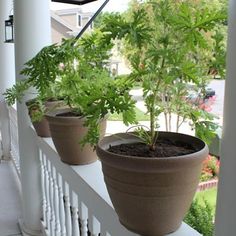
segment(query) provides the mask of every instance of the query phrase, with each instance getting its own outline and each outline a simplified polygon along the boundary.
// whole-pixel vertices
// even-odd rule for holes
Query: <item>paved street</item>
[[[223,112],[224,96],[225,84],[225,80],[212,80],[208,86],[214,90],[215,90],[216,94],[216,99],[213,105],[212,106],[212,110],[211,112],[219,117],[219,123],[222,124],[223,118]],[[142,95],[142,89],[135,89],[137,90],[132,90],[131,93],[133,97],[137,102],[137,106],[140,110],[144,111],[146,110],[143,102]]]
[[[216,100],[212,107],[212,113],[222,118],[223,116],[223,112],[224,96],[225,84],[225,80],[212,80],[208,87],[209,87],[215,90],[216,94]]]

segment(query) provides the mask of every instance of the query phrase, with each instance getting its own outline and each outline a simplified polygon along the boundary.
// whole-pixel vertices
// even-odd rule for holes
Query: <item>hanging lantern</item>
[[[12,43],[14,42],[14,38],[13,35],[14,37],[13,26],[13,15],[10,15],[8,20],[5,21],[5,42],[8,43]]]

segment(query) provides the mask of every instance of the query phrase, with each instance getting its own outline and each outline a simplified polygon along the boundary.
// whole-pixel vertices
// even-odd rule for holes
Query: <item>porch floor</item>
[[[17,183],[18,180],[13,168],[13,167],[10,161],[1,161],[0,166],[0,236],[19,236],[23,235],[21,233],[18,225],[18,221],[21,216],[21,211],[20,194],[19,183]]]

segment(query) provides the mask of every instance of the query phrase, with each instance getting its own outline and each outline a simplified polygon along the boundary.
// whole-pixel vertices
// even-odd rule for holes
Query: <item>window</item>
[[[82,16],[79,14],[77,14],[77,25],[78,27],[82,27]]]
[[[85,15],[81,14],[77,14],[77,27],[81,28],[85,26],[91,18],[90,16]],[[93,21],[89,28],[92,29],[93,27]]]

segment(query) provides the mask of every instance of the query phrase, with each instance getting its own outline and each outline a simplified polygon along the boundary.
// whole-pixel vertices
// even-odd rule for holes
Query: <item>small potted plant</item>
[[[158,117],[163,111],[161,104],[167,100],[174,101],[174,97],[169,97],[169,89],[176,86],[177,82],[187,83],[191,81],[196,83],[201,69],[197,67],[195,55],[198,49],[206,46],[207,42],[204,33],[211,30],[215,23],[223,19],[222,15],[217,12],[210,12],[206,10],[198,9],[189,3],[164,0],[156,2],[145,2],[139,5],[132,17],[126,20],[121,16],[116,14],[105,19],[105,24],[103,29],[107,31],[108,37],[117,38],[124,38],[130,49],[129,59],[134,70],[130,78],[141,80],[143,91],[143,97],[150,119],[150,129],[146,130],[143,126],[139,126],[134,132],[116,134],[102,139],[97,146],[97,153],[102,163],[104,178],[111,199],[120,221],[126,228],[141,235],[156,236],[161,236],[171,233],[179,228],[193,198],[198,185],[203,160],[208,156],[208,146],[200,139],[187,135],[169,132],[158,132]]]
[[[109,58],[110,50],[112,46],[111,40],[107,40],[103,33],[95,30],[94,32],[85,36],[78,41],[71,39],[65,42],[70,50],[74,52],[70,53],[72,60],[64,64],[60,77],[59,88],[65,102],[69,108],[65,109],[60,109],[47,113],[46,116],[49,123],[53,141],[62,161],[68,164],[77,165],[89,164],[97,160],[97,156],[94,151],[94,147],[97,143],[100,137],[104,137],[106,126],[106,118],[109,113],[122,113],[126,123],[131,123],[135,121],[134,110],[134,102],[129,94],[129,90],[132,85],[130,82],[122,79],[114,79],[106,66]]]
[[[44,115],[47,111],[54,109],[59,106],[63,105],[61,98],[60,92],[57,85],[56,79],[60,72],[60,59],[57,55],[58,51],[57,45],[52,45],[42,49],[37,55],[26,63],[24,69],[20,72],[27,77],[23,80],[17,82],[12,88],[8,88],[4,94],[8,105],[13,105],[17,101],[21,103],[22,99],[27,93],[36,97],[26,102],[30,118],[39,137],[49,137],[51,136],[48,123]]]

